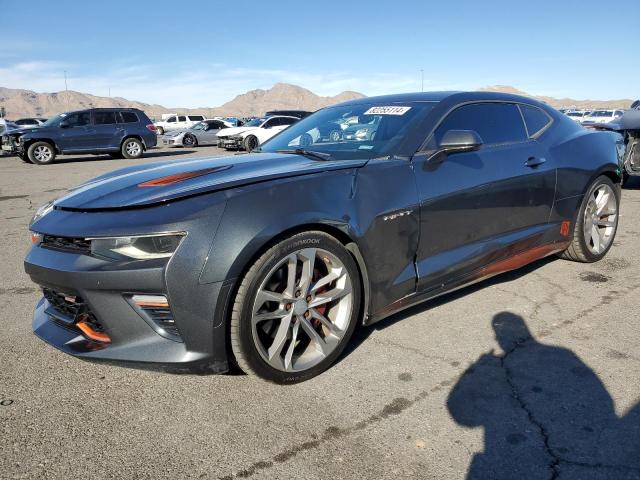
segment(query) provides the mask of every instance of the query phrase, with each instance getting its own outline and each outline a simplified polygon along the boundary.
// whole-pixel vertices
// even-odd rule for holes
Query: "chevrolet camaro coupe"
[[[269,381],[288,384],[308,379],[328,368],[340,355],[358,324],[369,325],[417,303],[554,254],[573,261],[594,262],[604,257],[612,245],[618,223],[621,175],[617,133],[587,130],[547,105],[521,96],[493,93],[440,92],[364,98],[325,108],[289,127],[251,154],[143,164],[125,168],[92,179],[38,210],[30,225],[32,246],[25,260],[25,270],[44,293],[34,310],[34,334],[62,351],[86,359],[173,370],[225,372],[233,365]],[[376,125],[375,135],[334,139],[317,133],[352,117]]]

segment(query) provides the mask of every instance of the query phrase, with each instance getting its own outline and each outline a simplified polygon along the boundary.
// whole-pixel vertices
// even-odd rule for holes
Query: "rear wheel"
[[[608,177],[601,176],[592,184],[583,200],[574,226],[573,239],[569,247],[561,254],[562,258],[587,263],[595,262],[603,258],[612,246],[618,226],[619,206],[619,190]]]
[[[353,258],[340,242],[322,232],[305,232],[291,237],[277,244],[264,253],[251,267],[244,277],[238,290],[232,312],[230,331],[232,350],[237,363],[243,371],[277,383],[294,383],[308,379],[322,372],[336,360],[347,344],[359,320],[361,283],[357,267]]]
[[[134,159],[142,157],[143,153],[143,146],[141,141],[137,139],[133,138],[127,138],[123,143],[121,148],[121,152],[124,158],[130,159]]]
[[[32,163],[42,165],[46,164],[50,164],[54,162],[56,155],[54,147],[50,144],[46,142],[36,142],[30,145],[27,151],[28,158]]]
[[[156,127],[156,134],[159,135],[164,135],[165,132],[163,127]]]

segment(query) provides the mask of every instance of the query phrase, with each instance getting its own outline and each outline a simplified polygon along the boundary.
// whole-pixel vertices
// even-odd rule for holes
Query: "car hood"
[[[165,137],[175,137],[179,135],[183,134],[189,130],[187,129],[180,129],[178,130],[173,130],[164,134]]]
[[[120,169],[98,177],[72,190],[66,195],[54,201],[54,208],[85,211],[122,209],[148,206],[191,196],[269,180],[333,170],[361,167],[367,163],[367,159],[324,161],[291,154],[258,153],[221,157],[201,158],[187,161],[181,160],[159,162]]]
[[[261,127],[247,127],[241,126],[243,127],[235,127],[227,128],[221,131],[217,136],[220,137],[225,137],[242,134],[243,133],[260,128]]]
[[[40,127],[25,127],[23,128],[11,129],[4,132],[4,134],[19,135],[24,135],[24,134],[33,132],[37,131],[41,132],[44,130],[48,130],[48,127],[47,129]]]

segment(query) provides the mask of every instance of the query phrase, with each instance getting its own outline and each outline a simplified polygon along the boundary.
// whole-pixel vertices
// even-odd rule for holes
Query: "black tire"
[[[164,131],[163,127],[157,127],[156,130],[156,134],[159,135],[164,135],[165,131]]]
[[[193,135],[189,134],[185,134],[183,140],[183,146],[188,147],[197,147],[198,143],[197,138]]]
[[[235,362],[245,373],[255,375],[265,380],[281,384],[297,383],[311,378],[321,373],[334,363],[344,350],[360,319],[361,281],[355,260],[345,247],[333,237],[323,232],[310,231],[294,235],[276,244],[256,260],[244,276],[236,294],[230,322],[230,341]],[[254,303],[261,285],[273,268],[290,255],[310,246],[316,249],[324,250],[337,258],[345,268],[351,282],[351,313],[344,317],[348,319],[343,331],[343,335],[332,351],[316,364],[305,370],[295,371],[278,370],[272,366],[262,357],[254,340],[252,328],[252,318]]]
[[[123,142],[121,148],[121,153],[124,158],[128,159],[132,159],[141,158],[143,155],[143,145],[141,141],[135,138],[126,138]]]
[[[25,163],[32,164],[32,163],[27,154],[19,154],[18,157]]]
[[[618,224],[620,197],[620,190],[607,176],[599,176],[589,188],[582,201],[577,217],[574,222],[573,235],[571,243],[567,249],[559,255],[560,257],[569,260],[585,263],[592,263],[600,260],[607,254],[614,242]],[[592,252],[588,246],[583,232],[585,219],[585,211],[592,195],[601,185],[608,185],[614,193],[616,208],[616,213],[614,229],[610,239],[609,243],[603,251],[596,253]]]
[[[250,152],[254,150],[259,147],[259,141],[257,137],[253,135],[250,135],[245,138],[244,143],[244,147],[247,152]]]
[[[31,163],[41,165],[45,165],[50,164],[54,162],[56,157],[56,152],[54,147],[50,143],[39,141],[41,142],[35,142],[28,147],[27,154],[28,158]]]

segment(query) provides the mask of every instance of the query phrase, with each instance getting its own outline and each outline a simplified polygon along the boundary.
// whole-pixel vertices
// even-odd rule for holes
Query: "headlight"
[[[54,201],[50,201],[37,209],[29,224],[30,225],[37,221],[52,211],[54,207],[53,202]]]
[[[91,238],[91,253],[94,255],[108,258],[116,260],[122,260],[133,259],[138,260],[164,258],[171,257],[178,247],[185,234],[183,233],[173,233],[144,236],[119,237],[103,238]]]
[[[360,129],[355,132],[355,138],[359,139],[363,139],[366,138],[367,134],[369,133],[369,129],[365,128],[364,129]]]

